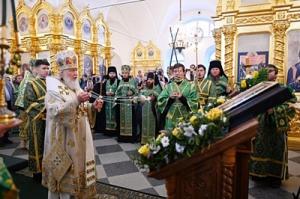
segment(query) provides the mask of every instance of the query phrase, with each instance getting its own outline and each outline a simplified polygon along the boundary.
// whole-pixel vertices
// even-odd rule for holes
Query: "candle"
[[[3,4],[2,2],[2,19],[1,26],[5,26],[6,24],[6,0],[2,0]]]
[[[15,0],[11,0],[12,11],[13,19],[14,31],[17,32],[18,32],[17,23],[16,15]]]

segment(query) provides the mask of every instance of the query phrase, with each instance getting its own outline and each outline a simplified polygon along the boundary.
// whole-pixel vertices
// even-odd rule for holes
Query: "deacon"
[[[158,108],[161,114],[161,120],[160,128],[167,130],[172,131],[176,124],[178,118],[186,116],[190,111],[197,111],[198,103],[198,97],[196,89],[194,84],[189,83],[185,78],[185,68],[183,64],[178,63],[173,66],[173,79],[160,94],[158,97]]]
[[[43,185],[48,188],[48,199],[68,199],[72,198],[79,199],[91,199],[96,198],[96,192],[95,185],[96,181],[94,152],[93,141],[90,127],[87,116],[87,109],[91,108],[87,102],[90,98],[88,93],[81,90],[78,79],[78,63],[76,54],[72,51],[62,51],[57,56],[57,64],[59,68],[59,78],[48,77],[46,81],[47,85],[47,92],[45,100],[47,113],[46,118],[46,128],[45,143],[43,165]],[[102,105],[101,100],[96,100],[93,104],[94,109],[100,109]]]
[[[141,139],[141,143],[144,144],[152,138],[155,138],[156,133],[158,130],[157,103],[157,98],[159,95],[161,91],[160,86],[156,85],[154,85],[155,79],[154,73],[150,72],[147,75],[146,85],[140,92],[140,102],[142,105],[142,122]]]
[[[29,157],[28,162],[29,170],[33,172],[33,179],[40,183],[42,176],[42,162],[44,146],[45,128],[45,118],[46,114],[45,105],[46,83],[45,80],[48,75],[49,71],[49,62],[46,60],[36,59],[34,66],[34,70],[36,73],[36,77],[27,83],[25,90],[24,97],[24,109],[27,115],[28,123],[29,152]]]
[[[121,69],[122,73],[122,79],[116,91],[116,95],[117,99],[116,103],[118,104],[118,114],[117,112],[118,118],[119,130],[118,141],[123,142],[136,142],[138,138],[137,135],[136,128],[137,130],[136,121],[135,105],[133,102],[133,97],[137,95],[138,91],[136,85],[136,83],[134,79],[130,77],[130,71],[131,69],[129,65],[122,65]]]
[[[20,148],[24,149],[27,148],[28,134],[28,125],[30,122],[28,119],[28,117],[24,109],[24,103],[25,89],[29,81],[30,81],[35,78],[34,64],[35,60],[31,60],[30,62],[30,66],[26,64],[23,65],[25,71],[23,80],[22,80],[18,89],[18,95],[15,104],[16,107],[19,111],[19,117],[23,122],[19,127],[20,147]]]
[[[216,98],[216,91],[215,86],[212,82],[211,80],[204,78],[206,71],[206,70],[205,66],[200,64],[200,65],[197,66],[197,68],[196,72],[197,76],[194,82],[195,82],[195,86],[199,97],[199,107],[203,107],[208,104],[208,102],[214,101]]]

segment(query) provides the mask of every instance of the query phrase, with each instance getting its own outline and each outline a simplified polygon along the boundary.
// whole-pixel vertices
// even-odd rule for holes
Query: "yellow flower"
[[[190,117],[189,121],[193,126],[197,124],[198,122],[198,118],[194,115],[191,117]]]
[[[225,98],[224,97],[220,97],[218,98],[217,99],[217,103],[222,104],[225,102]]]
[[[160,141],[162,137],[164,137],[166,134],[164,132],[160,131],[160,134],[157,136],[156,141]]]
[[[223,112],[222,110],[217,108],[214,108],[210,110],[210,111],[206,113],[206,117],[210,120],[213,121],[217,120],[222,116]]]
[[[241,88],[244,89],[248,86],[247,85],[246,80],[242,80],[241,83]]]
[[[257,78],[259,74],[259,72],[258,71],[254,71],[253,74],[253,78]]]
[[[150,153],[150,149],[149,144],[144,144],[146,145],[141,146],[138,151],[138,153],[146,157],[148,157],[149,153]]]
[[[174,128],[172,132],[172,135],[176,137],[177,138],[179,138],[182,134],[182,133],[181,129],[177,127],[178,128]]]

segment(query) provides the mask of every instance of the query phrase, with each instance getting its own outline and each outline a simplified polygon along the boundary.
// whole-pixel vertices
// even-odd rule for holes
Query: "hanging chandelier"
[[[190,43],[187,37],[187,36],[184,25],[182,21],[182,4],[181,0],[179,0],[179,20],[175,25],[170,28],[171,30],[172,35],[175,35],[175,38],[172,38],[172,40],[169,44],[169,46],[176,49],[180,52],[184,49],[190,46]]]

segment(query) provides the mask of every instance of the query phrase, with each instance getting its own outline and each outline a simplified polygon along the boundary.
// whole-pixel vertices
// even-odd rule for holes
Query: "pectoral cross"
[[[64,95],[63,94],[69,95],[69,89],[65,86],[58,86],[60,94]]]
[[[61,161],[61,160],[57,155],[54,160],[53,160],[55,165],[58,166],[60,165]]]

